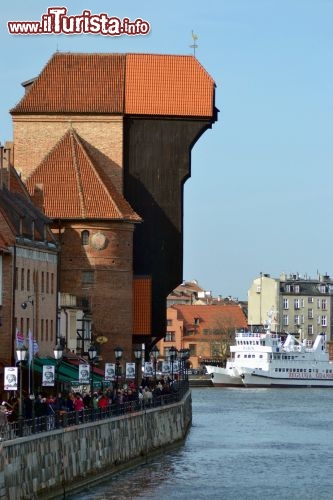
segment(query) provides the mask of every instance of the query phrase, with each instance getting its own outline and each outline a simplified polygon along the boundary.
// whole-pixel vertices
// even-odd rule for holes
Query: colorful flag
[[[32,361],[35,354],[39,351],[39,347],[37,342],[33,337],[33,335],[30,329],[29,329],[27,341],[28,341],[28,359],[29,365],[30,365]]]
[[[20,348],[24,347],[25,337],[24,339],[24,334],[21,332],[16,328],[16,333],[15,337],[16,343],[16,348]]]

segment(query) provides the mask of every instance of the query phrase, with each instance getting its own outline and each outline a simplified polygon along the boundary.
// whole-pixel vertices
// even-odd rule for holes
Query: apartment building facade
[[[271,321],[273,330],[297,335],[301,339],[314,339],[317,334],[325,333],[327,341],[332,341],[333,323],[333,281],[328,274],[319,275],[315,278],[293,274],[288,275],[283,274],[278,278],[273,278],[266,273],[254,279],[248,293],[248,311],[249,325],[254,328],[264,325],[267,321]]]

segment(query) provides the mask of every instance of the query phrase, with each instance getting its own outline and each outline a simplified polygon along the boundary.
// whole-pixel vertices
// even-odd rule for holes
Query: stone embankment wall
[[[143,461],[156,452],[160,452],[184,439],[192,421],[191,393],[189,391],[179,403],[127,414],[119,417],[109,418],[101,421],[79,425],[3,442],[0,445],[0,499],[12,500],[64,498],[65,494],[80,487]]]

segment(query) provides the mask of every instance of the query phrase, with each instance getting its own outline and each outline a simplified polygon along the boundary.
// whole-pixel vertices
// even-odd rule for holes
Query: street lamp
[[[58,373],[58,369],[62,359],[63,355],[63,347],[59,341],[58,343],[54,348],[54,357],[56,360],[57,361],[55,369],[56,387],[56,393],[57,391],[56,397],[58,397],[59,393],[59,388]]]
[[[93,395],[93,368],[94,362],[97,356],[97,350],[96,345],[92,342],[88,350],[88,355],[90,364],[91,378],[91,398]]]
[[[114,347],[114,352],[116,360],[116,389],[118,389],[118,384],[120,372],[120,360],[122,357],[123,353],[123,349],[120,347],[116,347],[115,349]]]
[[[174,362],[176,357],[177,349],[173,346],[172,345],[169,349],[169,356],[171,364],[171,378],[173,381],[173,370]]]
[[[187,370],[188,366],[187,365],[190,354],[189,349],[183,348],[185,349],[181,349],[180,352],[182,363],[183,378],[186,380],[187,380]]]
[[[27,349],[25,346],[21,346],[16,349],[16,353],[17,359],[18,362],[20,367],[20,372],[19,370],[20,375],[19,400],[19,425],[20,435],[24,434],[23,433],[23,411],[22,390],[23,385],[22,376],[22,365],[26,359]]]
[[[142,348],[138,346],[134,350],[134,354],[136,366],[136,384],[137,390],[139,387],[139,374],[140,362],[142,358]]]
[[[157,360],[159,356],[159,350],[155,344],[150,352],[153,357],[154,367],[154,372],[155,384],[156,382],[156,374]]]

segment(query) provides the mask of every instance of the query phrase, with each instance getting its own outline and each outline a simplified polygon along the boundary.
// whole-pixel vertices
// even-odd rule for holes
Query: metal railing
[[[104,408],[91,408],[78,411],[65,412],[59,411],[51,414],[30,419],[23,419],[5,424],[0,427],[0,441],[6,441],[18,438],[64,428],[103,420],[107,418],[117,417],[134,412],[146,411],[147,409],[160,407],[172,404],[180,401],[189,389],[189,384],[187,380],[183,380],[175,383],[171,393],[158,396],[153,394],[151,399],[135,399],[121,403],[113,403]]]

